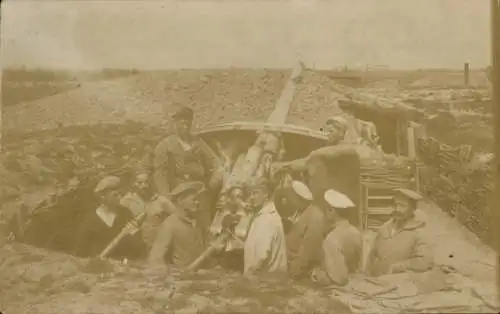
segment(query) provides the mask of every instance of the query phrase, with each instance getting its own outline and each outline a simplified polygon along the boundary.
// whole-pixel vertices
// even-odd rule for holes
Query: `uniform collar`
[[[271,201],[269,201],[265,203],[262,208],[257,214],[256,216],[259,216],[263,214],[272,214],[276,213],[276,209],[274,203]]]
[[[188,217],[185,213],[180,213],[178,215],[181,221],[185,222],[186,223],[193,227],[197,226],[196,225],[196,220],[197,219]]]

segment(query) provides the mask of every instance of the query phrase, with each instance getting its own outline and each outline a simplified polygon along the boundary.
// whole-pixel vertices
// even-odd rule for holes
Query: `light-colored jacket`
[[[287,271],[287,260],[285,236],[281,218],[276,209],[274,203],[269,202],[257,213],[252,222],[248,232],[244,247],[244,273],[281,273],[285,274]]]
[[[350,274],[355,273],[360,265],[363,241],[361,232],[345,220],[338,223],[332,231],[326,237],[322,244],[322,251],[323,257],[320,268],[313,273],[314,279],[322,284],[328,285],[333,284],[342,286],[347,284]]]

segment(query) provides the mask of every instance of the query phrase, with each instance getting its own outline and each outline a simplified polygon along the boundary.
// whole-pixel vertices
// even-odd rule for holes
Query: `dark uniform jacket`
[[[155,184],[159,193],[165,196],[178,185],[183,182],[196,181],[207,183],[214,170],[216,161],[207,148],[207,144],[203,142],[200,138],[195,137],[189,149],[185,149],[177,135],[171,135],[160,142],[155,149],[154,158],[154,174]]]
[[[130,222],[134,217],[127,208],[120,207],[115,218],[112,226],[110,227],[100,218],[95,210],[89,211],[84,218],[77,232],[75,247],[75,255],[82,257],[94,257],[99,255],[122,230],[128,222]],[[128,235],[124,237],[116,247],[107,255],[111,258],[121,259],[125,258],[132,259],[138,259],[144,257],[145,253],[145,246],[139,231],[133,235]]]

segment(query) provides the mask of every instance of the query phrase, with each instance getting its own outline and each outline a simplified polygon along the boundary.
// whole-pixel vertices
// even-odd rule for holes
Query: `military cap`
[[[415,202],[419,201],[423,199],[423,196],[418,193],[415,191],[409,189],[401,188],[396,188],[398,189],[394,189],[395,195],[399,195],[411,200],[415,201]]]
[[[194,115],[194,111],[191,108],[187,107],[182,107],[174,113],[173,118],[175,120],[192,120]]]
[[[343,209],[348,208],[355,207],[355,205],[349,197],[344,194],[337,191],[333,189],[328,189],[324,194],[324,198],[328,205],[329,204],[332,208]]]
[[[338,125],[347,126],[347,121],[344,117],[340,116],[332,116],[326,120],[326,124],[334,124]]]
[[[291,185],[294,192],[302,198],[308,201],[312,201],[313,200],[313,196],[311,191],[310,190],[307,185],[300,181],[296,180],[294,180]]]
[[[193,181],[189,182],[184,182],[175,187],[169,195],[175,198],[179,197],[182,195],[191,194],[197,194],[202,192],[205,188],[205,186],[202,182],[198,181]]]
[[[100,180],[94,190],[94,193],[100,193],[107,190],[114,190],[119,188],[121,184],[121,180],[119,177],[113,176],[107,176]]]

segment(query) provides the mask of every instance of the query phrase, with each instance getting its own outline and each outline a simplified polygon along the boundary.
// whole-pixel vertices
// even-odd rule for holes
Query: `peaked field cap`
[[[328,189],[324,194],[325,201],[332,207],[335,208],[342,209],[346,208],[355,207],[355,205],[349,197],[344,194],[337,191],[333,189]]]
[[[189,194],[194,193],[192,194],[197,194],[201,192],[205,189],[205,185],[202,182],[198,181],[190,181],[192,182],[187,182],[181,183],[177,186],[174,188],[170,194],[170,196],[175,197],[177,197],[183,194]]]
[[[115,189],[119,188],[121,184],[121,180],[119,177],[115,176],[107,176],[105,177],[99,181],[95,189],[94,188],[94,193],[98,193],[102,192],[106,190]]]
[[[395,195],[400,195],[405,197],[414,201],[419,201],[423,199],[423,196],[415,191],[409,189],[401,188],[397,188],[399,189],[394,189]]]
[[[291,185],[295,193],[305,200],[311,201],[313,200],[313,196],[311,191],[310,190],[307,185],[300,181],[296,180],[294,180]]]
[[[182,107],[176,111],[173,116],[173,119],[189,119],[189,120],[193,119],[194,113],[193,109],[192,109],[188,107]]]
[[[338,124],[347,125],[347,121],[344,117],[340,116],[331,116],[326,120],[326,124],[336,123]]]

